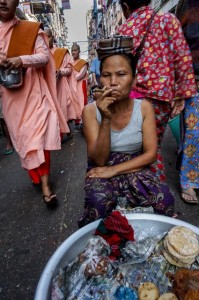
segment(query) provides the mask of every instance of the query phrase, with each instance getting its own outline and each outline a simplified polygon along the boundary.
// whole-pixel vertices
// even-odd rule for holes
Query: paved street
[[[59,207],[55,210],[48,210],[42,200],[40,190],[32,185],[26,172],[21,169],[20,163],[16,153],[6,156],[2,154],[5,144],[5,140],[0,137],[0,212],[1,220],[0,243],[0,300],[29,300],[33,299],[36,287],[42,271],[50,257],[59,245],[70,235],[77,230],[77,221],[81,213],[83,206],[84,193],[83,188],[86,163],[86,150],[84,138],[80,133],[74,135],[74,138],[63,145],[63,150],[52,153],[52,172],[51,179],[53,190],[56,191],[59,201]],[[176,211],[178,214],[178,218],[199,226],[199,206],[192,206],[184,203],[179,196],[179,188],[178,173],[175,169],[175,158],[176,144],[168,127],[163,145],[165,159],[168,179],[168,182],[175,194],[176,198]]]

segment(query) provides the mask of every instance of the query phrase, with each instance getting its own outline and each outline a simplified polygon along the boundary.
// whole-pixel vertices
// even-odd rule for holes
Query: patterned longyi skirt
[[[85,183],[85,210],[83,215],[79,222],[79,228],[98,219],[105,217],[108,214],[116,207],[118,198],[125,197],[130,205],[134,207],[140,206],[145,207],[153,207],[155,213],[170,216],[172,216],[174,211],[174,197],[168,186],[164,183],[160,181],[158,177],[148,168],[145,168],[140,171],[134,172],[132,173],[119,175],[108,179],[100,178],[86,178]],[[112,152],[110,155],[107,166],[113,166],[132,159],[139,154],[124,154]],[[95,167],[97,167],[91,162],[89,162],[87,171]]]

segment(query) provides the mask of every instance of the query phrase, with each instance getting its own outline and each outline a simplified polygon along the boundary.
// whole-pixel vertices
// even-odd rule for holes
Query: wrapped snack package
[[[98,236],[95,236],[90,238],[87,244],[85,249],[79,256],[79,260],[81,264],[80,272],[84,272],[82,273],[87,277],[102,275],[106,274],[109,268],[111,267],[110,264],[108,256],[111,252],[110,247],[107,243],[102,237]]]
[[[128,299],[129,300],[138,300],[137,292],[135,290],[128,287],[123,286],[119,286],[116,291],[114,295],[115,297],[115,299],[120,300]]]
[[[87,244],[84,250],[79,254],[79,258],[81,263],[90,258],[96,256],[109,256],[109,255],[111,251],[110,247],[108,244],[102,237],[98,236],[94,236],[89,239]]]
[[[67,266],[62,270],[60,270],[60,274],[53,279],[52,300],[61,300],[65,299],[69,300],[80,299],[86,300],[95,299],[103,299],[104,295],[109,295],[111,286],[110,278],[113,276],[112,271],[113,269],[109,261],[108,255],[110,254],[110,247],[102,237],[94,236],[89,239],[87,244],[84,250]]]
[[[60,271],[58,275],[54,278],[53,279],[52,289],[51,300],[63,300],[64,298],[64,293],[63,288],[64,284],[63,280],[64,282],[64,273],[62,269],[60,269]]]
[[[88,261],[86,260],[82,266],[84,269],[84,274],[86,277],[90,277],[94,276],[103,275],[107,273],[108,271],[109,265],[110,263],[108,257],[103,257],[95,256],[88,260]]]
[[[113,265],[118,267],[131,264],[136,264],[141,263],[147,260],[148,256],[149,258],[150,256],[157,245],[158,242],[162,240],[162,239],[166,234],[166,232],[154,237],[148,237],[139,239],[141,240],[135,241],[128,241],[125,246],[122,250],[121,253],[121,257],[120,259],[113,262]]]
[[[152,206],[148,207],[132,207],[131,203],[128,200],[126,196],[122,197],[117,197],[117,204],[115,210],[121,212],[122,214],[135,213],[149,213],[154,214],[154,210]]]

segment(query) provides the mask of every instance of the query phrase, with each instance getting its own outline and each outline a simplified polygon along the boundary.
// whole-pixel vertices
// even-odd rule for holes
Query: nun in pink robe
[[[66,120],[67,121],[76,119],[76,112],[74,103],[75,99],[73,99],[73,97],[69,84],[69,79],[68,79],[71,74],[72,70],[72,58],[68,52],[64,55],[64,57],[60,67],[58,71],[59,75],[57,79],[57,95],[59,103],[63,113]],[[55,47],[51,48],[51,52],[53,55],[54,51],[58,48]],[[50,47],[50,42],[49,45]]]
[[[79,104],[81,113],[84,107],[84,96],[83,89],[82,84],[83,86],[83,82],[87,77],[87,65],[86,65],[79,71],[81,72],[78,72],[73,68],[74,77],[76,81],[76,98]],[[73,64],[77,62],[73,61]]]
[[[76,103],[77,103],[79,109],[78,110],[79,117],[76,119],[75,124],[77,127],[79,123],[80,123],[82,114],[82,111],[84,107],[85,101],[84,97],[85,99],[83,88],[83,81],[87,79],[87,71],[88,67],[87,63],[80,69],[82,70],[78,71],[73,67],[73,71],[70,79],[71,83],[70,81],[71,90],[72,88],[75,92]],[[73,65],[74,67],[80,60],[80,56],[79,58],[80,52],[80,48],[78,44],[74,43],[72,47]]]
[[[49,167],[50,160],[48,151],[61,149],[60,132],[69,132],[67,124],[57,100],[56,88],[55,71],[53,65],[53,59],[47,45],[48,41],[45,41],[45,36],[42,30],[39,30],[36,40],[33,54],[21,56],[14,59],[9,60],[13,64],[21,59],[22,65],[26,70],[24,78],[24,82],[21,87],[14,89],[1,88],[2,92],[2,111],[7,124],[14,147],[19,155],[23,169],[29,170],[30,175],[36,184],[42,182],[43,201],[47,204],[54,203],[57,197],[52,193],[48,183]],[[16,17],[8,18],[3,21],[0,10],[0,15],[2,22],[0,22],[0,31],[1,51],[0,66],[2,61],[1,59],[3,54],[6,55],[13,27],[19,21]],[[9,0],[5,0],[5,6],[17,5],[17,1],[10,4]],[[9,6],[8,14],[12,12]]]

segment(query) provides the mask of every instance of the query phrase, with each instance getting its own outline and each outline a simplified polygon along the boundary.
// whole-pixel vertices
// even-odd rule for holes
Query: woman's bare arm
[[[110,150],[110,120],[108,119],[103,118],[101,124],[99,124],[96,118],[96,105],[93,103],[85,106],[84,108],[82,117],[83,121],[83,126],[84,134],[87,144],[87,150],[88,156],[91,160],[95,162],[96,165],[100,166],[104,166],[109,156]]]
[[[157,136],[155,119],[154,112],[152,105],[148,101],[143,101],[142,104],[143,126],[143,153],[129,161],[121,163],[117,165],[109,167],[97,168],[92,169],[88,172],[87,176],[91,177],[95,177],[108,178],[121,174],[125,174],[137,171],[151,164],[156,161],[157,147]]]

